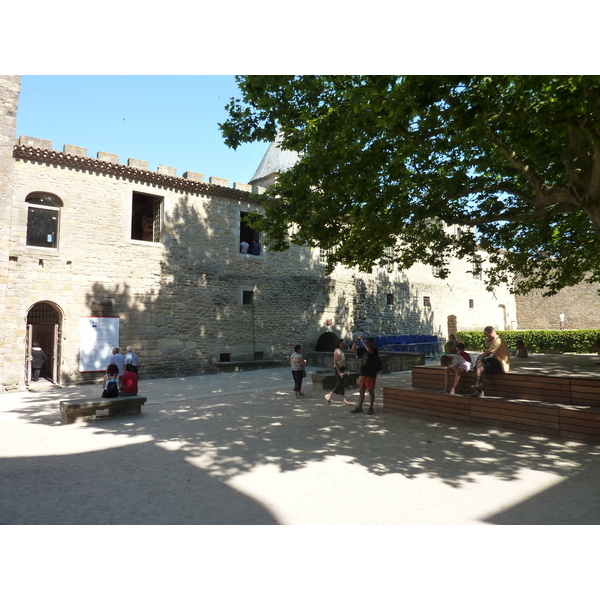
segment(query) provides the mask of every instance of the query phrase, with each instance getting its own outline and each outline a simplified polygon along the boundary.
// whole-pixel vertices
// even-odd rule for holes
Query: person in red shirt
[[[469,363],[472,364],[472,360],[470,354],[465,351],[466,347],[464,343],[457,343],[456,345],[457,349],[457,353]]]
[[[126,370],[121,378],[120,385],[120,396],[134,396],[138,394],[138,378],[137,374],[133,371],[133,367],[130,363],[124,366]]]

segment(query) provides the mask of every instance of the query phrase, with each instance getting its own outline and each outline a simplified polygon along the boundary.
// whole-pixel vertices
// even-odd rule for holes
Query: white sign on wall
[[[105,371],[112,355],[112,347],[119,347],[119,318],[95,317],[80,317],[80,348],[79,371],[84,372]]]

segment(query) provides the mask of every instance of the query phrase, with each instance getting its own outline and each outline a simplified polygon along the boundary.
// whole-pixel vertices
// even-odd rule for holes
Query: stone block
[[[119,159],[118,155],[116,155],[104,152],[98,151],[97,155],[97,159],[107,162],[118,164],[119,163]]]
[[[52,150],[52,141],[37,138],[21,135],[19,138],[19,145],[29,146],[48,150]]]
[[[209,179],[209,183],[220,186],[227,187],[228,187],[228,180],[220,178],[214,177],[210,177]]]
[[[163,165],[158,165],[157,173],[161,174],[175,177],[177,176],[176,169],[176,168]]]
[[[248,192],[252,192],[252,185],[248,184],[244,184],[239,182],[234,182],[233,187],[233,189],[240,190]]]
[[[187,171],[183,174],[183,178],[189,179],[190,180],[199,182],[204,183],[204,175],[198,173]]]
[[[146,161],[144,161],[132,158],[129,158],[127,163],[129,167],[137,168],[140,169],[145,170],[149,170],[149,163]]]
[[[66,144],[63,147],[63,152],[70,155],[83,157],[87,157],[87,149],[85,148],[75,146]]]

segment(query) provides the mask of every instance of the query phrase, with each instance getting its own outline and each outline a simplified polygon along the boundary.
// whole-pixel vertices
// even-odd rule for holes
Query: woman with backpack
[[[109,364],[103,379],[103,387],[102,398],[119,397],[119,367],[115,364]]]

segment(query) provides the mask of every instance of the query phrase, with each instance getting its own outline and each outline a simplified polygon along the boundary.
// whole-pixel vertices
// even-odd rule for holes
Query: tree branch
[[[536,192],[542,191],[546,186],[535,170],[527,163],[519,158],[515,151],[494,131],[488,127],[486,137],[496,145],[501,155],[527,180]]]
[[[440,217],[449,224],[463,225],[468,226],[474,226],[501,221],[514,222],[530,222],[550,216],[574,212],[579,209],[572,204],[560,203],[549,208],[545,207],[528,213],[514,213],[508,212],[482,216],[478,217],[458,218],[451,216],[447,218]]]

